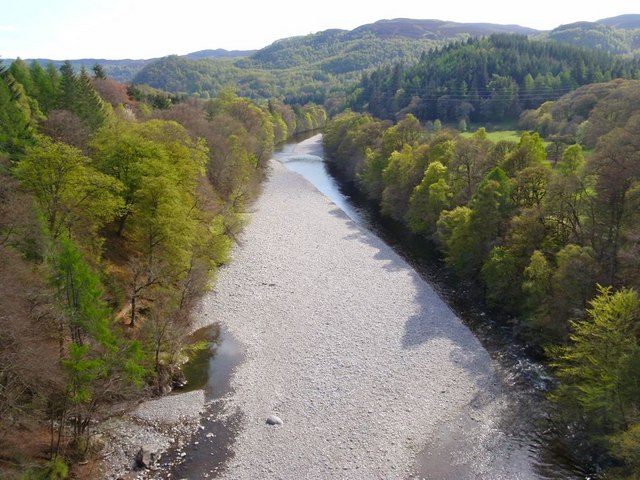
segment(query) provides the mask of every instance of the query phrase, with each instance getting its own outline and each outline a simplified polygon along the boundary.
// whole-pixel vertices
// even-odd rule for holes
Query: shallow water
[[[204,389],[207,410],[201,421],[199,430],[190,440],[190,445],[184,449],[184,456],[177,450],[169,452],[162,464],[156,478],[185,478],[189,479],[214,478],[223,471],[226,463],[233,455],[233,444],[242,416],[241,412],[224,412],[224,397],[231,392],[231,378],[234,368],[242,362],[244,354],[240,345],[218,322],[195,331],[189,339],[189,343],[207,341],[207,347],[197,352],[184,369],[187,385],[182,391]]]

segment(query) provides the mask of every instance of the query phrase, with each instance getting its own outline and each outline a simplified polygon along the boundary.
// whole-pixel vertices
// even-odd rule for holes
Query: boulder
[[[266,423],[269,425],[282,425],[283,423],[282,419],[275,415],[271,415],[266,419]]]
[[[152,469],[155,465],[160,456],[156,450],[152,447],[148,445],[143,445],[138,451],[135,457],[136,465],[139,468],[143,468]]]

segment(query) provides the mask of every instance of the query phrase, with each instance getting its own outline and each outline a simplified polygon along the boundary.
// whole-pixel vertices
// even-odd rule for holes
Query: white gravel
[[[135,456],[139,449],[144,446],[155,452],[162,454],[171,447],[178,447],[184,444],[198,428],[202,414],[205,410],[205,397],[203,390],[174,394],[144,402],[134,409],[111,418],[99,426],[98,434],[105,440],[104,458],[102,466],[104,473],[103,478],[110,479],[141,479],[154,472],[135,470]]]
[[[267,478],[294,479],[338,478],[387,479],[412,477],[417,454],[427,445],[434,457],[432,478],[529,478],[527,473],[509,471],[495,422],[506,405],[491,359],[473,335],[438,296],[401,257],[370,232],[359,227],[309,183],[274,160],[272,172],[231,264],[220,272],[215,291],[204,299],[202,321],[219,320],[246,349],[246,359],[237,369],[232,380],[234,392],[228,400],[232,411],[237,405],[245,417],[234,447],[235,454],[223,478],[244,479]],[[451,459],[441,451],[461,445],[468,445]],[[269,426],[265,419],[276,414],[284,424]],[[300,150],[312,148],[320,139],[313,137]],[[456,463],[455,476],[449,476],[451,461]],[[449,445],[456,435],[461,442]]]

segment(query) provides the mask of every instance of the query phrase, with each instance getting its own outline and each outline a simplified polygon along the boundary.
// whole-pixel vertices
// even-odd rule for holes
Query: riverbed
[[[419,476],[416,460],[428,445],[429,469],[420,468],[420,478],[537,478],[526,451],[507,441],[499,423],[512,406],[494,361],[469,329],[405,260],[296,173],[275,162],[232,263],[221,271],[215,291],[205,298],[202,309],[209,321],[216,320],[242,345],[245,360],[235,368],[225,410],[242,412],[232,448],[233,454],[222,471],[209,472],[221,478],[409,478]],[[307,155],[319,148],[322,137],[316,136],[297,145],[291,153]],[[277,414],[283,425],[268,425],[266,419]]]

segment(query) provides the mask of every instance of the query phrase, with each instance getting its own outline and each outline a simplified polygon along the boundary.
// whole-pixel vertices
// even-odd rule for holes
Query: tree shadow
[[[464,369],[475,378],[477,385],[495,381],[487,377],[494,375],[493,363],[489,355],[472,332],[454,312],[431,284],[426,280],[398,253],[375,234],[352,220],[339,208],[331,209],[330,214],[344,220],[350,232],[342,238],[345,240],[359,242],[368,246],[373,253],[373,258],[382,270],[389,272],[406,272],[412,284],[413,305],[417,306],[417,311],[407,317],[404,323],[404,331],[400,345],[405,350],[415,349],[426,344],[447,341],[453,346],[449,354],[449,360],[456,366]]]

